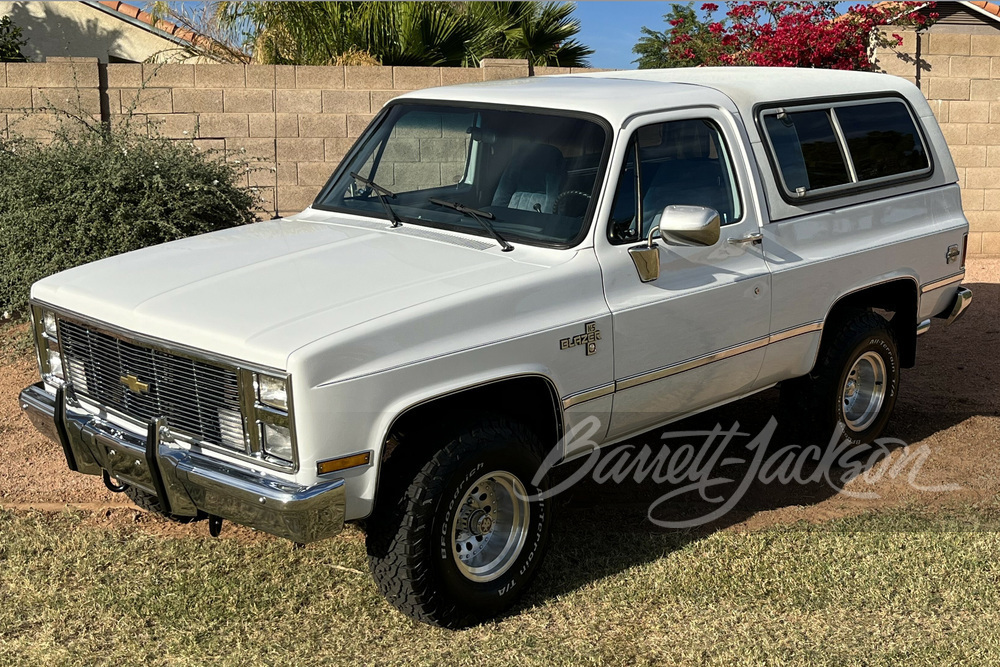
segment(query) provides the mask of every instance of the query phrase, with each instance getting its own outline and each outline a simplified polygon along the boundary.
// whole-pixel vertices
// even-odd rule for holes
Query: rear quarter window
[[[930,171],[930,162],[924,142],[908,106],[901,100],[872,100],[874,101],[834,103],[797,108],[787,107],[763,110],[759,116],[772,161],[786,195],[801,198],[878,185],[925,174]]]
[[[908,109],[902,102],[884,102],[847,106],[836,109],[836,115],[844,135],[859,181],[889,177],[928,169],[929,162],[921,139]]]

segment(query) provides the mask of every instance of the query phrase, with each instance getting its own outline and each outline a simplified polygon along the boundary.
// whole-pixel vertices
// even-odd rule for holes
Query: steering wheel
[[[575,196],[585,198],[588,202],[591,198],[591,194],[582,191],[574,190],[568,190],[561,193],[555,198],[552,209],[552,213],[554,214],[558,212],[560,203],[566,196]]]

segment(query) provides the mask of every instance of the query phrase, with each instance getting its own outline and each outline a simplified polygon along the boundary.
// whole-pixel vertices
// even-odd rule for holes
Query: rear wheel
[[[551,516],[549,501],[530,499],[548,487],[545,480],[534,486],[531,481],[541,465],[541,446],[533,432],[518,424],[505,421],[493,421],[473,427],[447,443],[421,464],[386,472],[374,514],[366,523],[370,569],[384,597],[398,609],[416,620],[446,627],[462,627],[491,618],[511,607],[533,578],[546,550]]]
[[[837,428],[843,429],[841,441],[845,439],[858,443],[870,443],[882,435],[888,422],[898,394],[900,369],[898,349],[893,329],[885,318],[871,311],[858,311],[845,318],[824,342],[816,366],[809,375],[782,384],[782,399],[787,412],[797,423],[799,434],[812,441],[828,441]]]

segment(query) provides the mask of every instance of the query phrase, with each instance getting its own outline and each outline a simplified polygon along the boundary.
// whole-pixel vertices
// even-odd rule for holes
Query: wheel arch
[[[555,443],[562,437],[564,426],[563,408],[555,383],[547,376],[537,373],[524,373],[489,380],[421,399],[400,411],[392,420],[382,436],[383,447],[379,459],[379,479],[383,476],[386,463],[391,459],[398,448],[420,447],[421,442],[411,443],[405,442],[415,435],[424,435],[444,432],[443,423],[457,424],[486,416],[507,416],[523,423],[534,431],[543,442]],[[455,420],[456,414],[461,415],[461,419]]]
[[[858,288],[839,297],[831,307],[823,324],[823,336],[821,345],[836,333],[839,323],[851,313],[860,309],[878,309],[892,312],[893,316],[889,321],[899,346],[900,362],[903,369],[915,366],[917,330],[917,317],[919,306],[919,290],[918,281],[913,276],[902,276]]]

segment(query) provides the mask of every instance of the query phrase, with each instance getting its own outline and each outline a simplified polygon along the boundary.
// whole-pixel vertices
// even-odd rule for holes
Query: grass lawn
[[[724,531],[704,536],[615,530],[614,525],[557,528],[554,546],[540,577],[522,606],[506,619],[457,633],[412,623],[382,602],[366,570],[363,534],[352,528],[340,537],[297,550],[282,540],[157,535],[134,525],[98,526],[84,514],[0,513],[0,664],[372,664],[789,664],[1000,664],[1000,508],[932,509],[912,507],[816,524],[799,523],[750,532]]]

